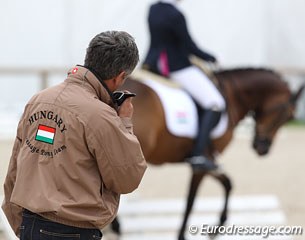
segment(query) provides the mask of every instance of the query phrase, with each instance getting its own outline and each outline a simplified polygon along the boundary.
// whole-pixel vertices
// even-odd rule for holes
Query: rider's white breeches
[[[170,77],[173,81],[179,83],[195,100],[200,106],[206,109],[211,109],[216,111],[220,111],[224,110],[226,105],[223,97],[213,83],[201,70],[194,66],[191,66],[177,71],[171,72]]]

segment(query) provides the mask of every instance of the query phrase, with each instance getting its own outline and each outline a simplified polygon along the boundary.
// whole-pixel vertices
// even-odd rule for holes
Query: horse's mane
[[[273,74],[280,78],[281,78],[280,74],[273,70],[268,68],[258,67],[257,68],[251,67],[242,68],[238,67],[240,68],[226,69],[222,69],[215,71],[215,74],[224,74],[228,73],[247,72],[254,72],[252,71],[264,72]]]
[[[258,68],[252,67],[247,67],[245,68],[241,68],[225,69],[221,69],[214,72],[215,75],[221,77],[218,79],[222,80],[226,79],[228,80],[232,79],[234,75],[244,74],[253,73],[264,73],[269,75],[273,77],[271,78],[279,83],[286,85],[288,85],[287,83],[279,73],[274,70],[268,68],[256,67]],[[224,76],[228,76],[227,78]]]

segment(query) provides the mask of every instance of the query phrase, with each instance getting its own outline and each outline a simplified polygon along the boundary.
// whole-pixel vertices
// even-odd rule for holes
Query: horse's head
[[[289,91],[284,91],[278,94],[272,94],[264,101],[262,105],[257,108],[254,113],[254,117],[256,121],[255,132],[255,136],[253,142],[253,147],[259,155],[264,155],[268,153],[274,137],[278,129],[284,124],[290,120],[294,118],[296,103],[303,90],[305,86],[304,84],[296,93],[292,93]]]

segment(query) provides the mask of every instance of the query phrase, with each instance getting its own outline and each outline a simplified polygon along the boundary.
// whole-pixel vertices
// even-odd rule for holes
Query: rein
[[[294,106],[294,100],[291,98],[288,102],[277,104],[259,114],[267,115],[271,114],[277,111],[279,111],[279,116],[268,126],[270,127],[266,127],[266,130],[262,133],[265,133],[261,135],[265,136],[267,136],[275,129],[276,129],[285,122],[286,122],[289,117],[289,113],[288,110],[293,104]],[[255,118],[257,118],[256,115]]]
[[[225,83],[224,85],[224,81],[216,77],[218,84],[223,95],[227,103],[230,103],[229,102],[229,98],[228,96],[230,91],[235,88],[238,92],[238,94],[234,94],[235,99],[236,97],[237,102],[241,104],[241,107],[247,111],[248,111],[248,107],[245,103],[244,98],[241,96],[242,94],[235,79],[236,78],[231,77],[231,78],[229,81],[233,84],[227,84],[228,86],[227,88]],[[230,117],[230,125],[234,127],[235,126],[236,126],[239,120],[238,113],[236,109],[233,105],[231,108],[228,108],[228,104],[227,105],[228,113]],[[229,90],[228,88],[229,86]]]
[[[288,108],[294,104],[295,102],[292,95],[292,97],[288,100],[290,101],[287,102],[276,104],[268,109],[267,109],[260,113],[260,115],[266,115],[274,113],[275,111],[279,111],[279,115],[271,125],[270,123],[270,125],[265,132],[265,134],[268,133],[272,132],[273,130],[277,128],[288,119],[289,115]],[[230,90],[226,88],[224,82],[217,78],[218,80],[219,85],[226,100],[228,103],[228,91],[232,91],[232,89],[236,89],[237,94],[233,94],[236,99],[236,100],[247,113],[248,114],[250,114],[253,118],[257,119],[257,116],[255,111],[251,110],[249,112],[249,107],[247,103],[246,98],[240,88],[235,78],[231,77],[230,82],[232,84],[227,84],[231,88]],[[232,126],[236,125],[238,121],[238,113],[235,108],[231,108],[230,111],[231,119],[230,117]]]

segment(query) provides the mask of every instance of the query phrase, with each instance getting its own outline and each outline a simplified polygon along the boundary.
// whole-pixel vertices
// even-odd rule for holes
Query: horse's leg
[[[113,220],[111,224],[111,228],[113,232],[119,235],[121,235],[120,222],[119,224],[118,216],[116,216],[114,220]]]
[[[223,205],[223,210],[222,210],[218,226],[223,226],[225,222],[227,219],[228,203],[230,194],[232,187],[231,181],[230,179],[222,170],[218,169],[218,170],[211,172],[211,176],[212,176],[220,182],[224,188],[225,198],[224,207]],[[211,239],[215,237],[218,234],[216,233],[211,235],[210,236]]]
[[[202,180],[202,179],[206,173],[205,171],[199,172],[196,171],[196,172],[193,171],[188,194],[186,210],[185,211],[183,220],[182,225],[179,232],[178,239],[179,240],[185,240],[185,237],[184,237],[187,221],[189,216],[191,212],[195,197],[199,186]]]

